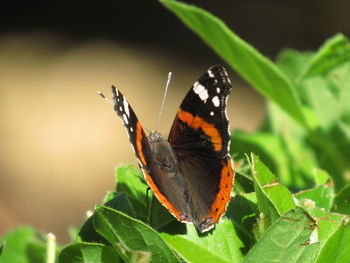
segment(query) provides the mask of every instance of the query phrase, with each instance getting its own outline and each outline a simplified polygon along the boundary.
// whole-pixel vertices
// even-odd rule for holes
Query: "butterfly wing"
[[[175,207],[176,200],[168,200],[174,195],[170,195],[174,189],[174,186],[170,184],[169,188],[169,181],[166,180],[166,175],[161,173],[155,161],[155,155],[152,151],[152,138],[147,137],[135,113],[122,93],[113,86],[112,87],[114,109],[122,121],[128,135],[133,150],[136,156],[141,170],[147,183],[151,188],[158,199],[179,221],[188,222],[188,221],[183,215],[182,211]]]
[[[137,158],[140,168],[147,168],[148,166],[147,158],[146,156],[150,155],[151,151],[150,146],[145,133],[142,126],[133,110],[126,99],[120,91],[113,86],[112,87],[112,92],[114,105],[114,109],[122,121],[125,128],[131,144],[133,151]]]
[[[177,113],[171,129],[168,140],[172,146],[177,157],[178,165],[178,169],[185,179],[188,190],[188,194],[190,197],[191,213],[190,217],[193,222],[201,232],[211,229],[219,220],[226,210],[226,207],[229,201],[233,185],[234,174],[232,161],[229,152],[230,137],[228,117],[226,112],[227,106],[227,99],[231,89],[231,84],[225,69],[221,66],[216,65],[212,67],[197,80],[185,97]]]

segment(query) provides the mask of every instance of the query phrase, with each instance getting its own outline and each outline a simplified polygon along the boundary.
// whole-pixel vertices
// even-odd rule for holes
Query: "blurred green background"
[[[110,106],[97,97],[96,90],[100,90],[109,95],[112,83],[121,89],[126,96],[146,128],[154,129],[168,71],[173,71],[173,78],[159,131],[167,134],[176,110],[186,92],[198,76],[212,64],[223,62],[172,14],[156,1],[141,1],[137,3],[125,1],[61,1],[51,2],[18,4],[1,8],[0,17],[0,235],[20,224],[34,225],[38,230],[54,232],[62,243],[67,240],[67,227],[75,225],[79,226],[84,220],[86,212],[100,202],[106,191],[114,188],[114,167],[120,163],[136,163],[123,128]],[[324,40],[338,32],[350,36],[350,26],[348,19],[349,1],[342,0],[328,1],[255,1],[185,1],[201,6],[222,19],[239,35],[272,59],[284,46],[302,50],[314,50],[322,44]],[[229,102],[229,114],[231,127],[250,132],[259,127],[264,116],[264,100],[252,90],[229,69],[234,86]]]

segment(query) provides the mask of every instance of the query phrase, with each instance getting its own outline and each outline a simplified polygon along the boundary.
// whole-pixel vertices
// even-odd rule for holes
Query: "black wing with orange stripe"
[[[173,182],[169,182],[167,179],[167,174],[159,171],[157,155],[152,150],[152,143],[154,151],[154,141],[152,141],[152,134],[156,134],[156,132],[151,133],[151,137],[147,137],[136,115],[126,99],[119,90],[112,86],[114,109],[122,121],[129,137],[130,142],[133,149],[146,182],[151,188],[158,199],[179,221],[188,222],[188,220],[184,217],[182,209],[177,208],[177,196],[168,194],[174,192],[178,193],[181,189],[177,189]],[[179,197],[181,203],[183,196]]]
[[[149,142],[145,133],[136,115],[126,99],[119,90],[112,86],[113,101],[114,103],[114,109],[122,121],[127,133],[133,150],[137,158],[140,168],[148,170],[148,164],[149,160],[147,160],[151,154],[151,150]]]
[[[183,100],[177,113],[170,132],[168,140],[175,150],[181,150],[196,151],[196,154],[212,156],[215,155],[218,159],[227,155],[229,151],[230,136],[228,119],[226,111],[227,105],[227,99],[231,89],[231,83],[223,66],[213,66],[196,81]]]
[[[228,153],[230,140],[229,125],[226,112],[227,100],[231,87],[226,71],[222,66],[213,66],[197,80],[185,97],[177,113],[169,135],[168,142],[161,137],[157,132],[153,132],[147,137],[137,117],[124,96],[116,88],[112,87],[114,109],[122,121],[125,127],[138,162],[148,184],[152,189],[159,200],[177,219],[183,222],[193,222],[201,232],[211,229],[224,213],[228,204],[233,186],[234,172],[231,158]]]
[[[231,89],[231,84],[225,69],[221,66],[213,66],[196,81],[185,97],[177,113],[169,135],[168,139],[176,154],[179,172],[183,175],[188,186],[191,206],[191,218],[194,223],[201,232],[208,230],[216,223],[225,212],[233,186],[234,173],[231,158],[228,153],[230,141],[229,124],[226,111],[227,105],[227,99]]]

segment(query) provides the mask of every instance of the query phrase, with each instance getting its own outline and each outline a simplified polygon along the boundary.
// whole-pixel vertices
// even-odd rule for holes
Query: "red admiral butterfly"
[[[227,99],[231,89],[231,83],[223,66],[215,65],[208,69],[194,84],[183,100],[177,112],[167,141],[157,130],[152,132],[147,137],[136,115],[123,95],[113,85],[112,88],[114,109],[123,122],[129,136],[131,144],[146,181],[160,202],[181,222],[192,222],[200,232],[208,231],[217,223],[225,212],[233,187],[234,173],[232,160],[229,154],[230,138],[229,124],[226,111],[227,107]]]

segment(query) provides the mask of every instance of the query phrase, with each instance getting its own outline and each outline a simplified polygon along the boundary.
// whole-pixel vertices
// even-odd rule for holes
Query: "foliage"
[[[57,254],[56,261],[61,263],[80,262],[274,262],[350,262],[350,200],[349,169],[350,159],[350,44],[346,37],[339,34],[326,41],[317,52],[301,52],[285,48],[277,57],[276,62],[271,61],[241,39],[219,19],[202,9],[172,0],[161,0],[162,4],[172,12],[211,47],[222,59],[245,79],[249,84],[266,98],[268,110],[267,118],[261,130],[251,134],[240,131],[233,131],[231,154],[235,157],[236,171],[235,190],[226,214],[211,232],[201,234],[190,224],[178,223],[155,198],[147,195],[147,186],[143,181],[139,170],[131,166],[120,166],[116,172],[116,191],[108,194],[102,206],[97,206],[93,214],[77,232],[73,242],[62,248],[56,248],[49,237],[44,237],[28,227],[19,228],[5,235],[0,246],[0,263],[17,262],[40,262],[53,263],[56,258],[48,255]]]
[[[314,188],[293,194],[286,187],[281,185],[275,176],[253,153],[249,159],[249,174],[245,188],[255,191],[251,192],[240,191],[233,196],[226,215],[214,229],[207,233],[199,233],[192,224],[183,224],[178,222],[152,197],[152,208],[139,204],[146,203],[146,194],[147,185],[143,182],[141,173],[133,166],[120,166],[116,172],[116,192],[108,194],[104,204],[96,207],[95,211],[78,232],[73,243],[59,249],[57,263],[82,262],[180,262],[184,261],[189,262],[270,262],[271,258],[278,262],[283,262],[287,259],[291,262],[326,262],[330,255],[339,255],[339,262],[347,262],[350,249],[349,216],[332,211],[338,198],[341,204],[345,194],[335,195],[332,180],[325,171],[319,171],[314,178]],[[32,228],[24,227],[11,232],[4,237],[0,257],[0,263],[15,262],[49,262],[46,256],[47,240],[34,232]],[[237,172],[237,177],[243,176]]]

